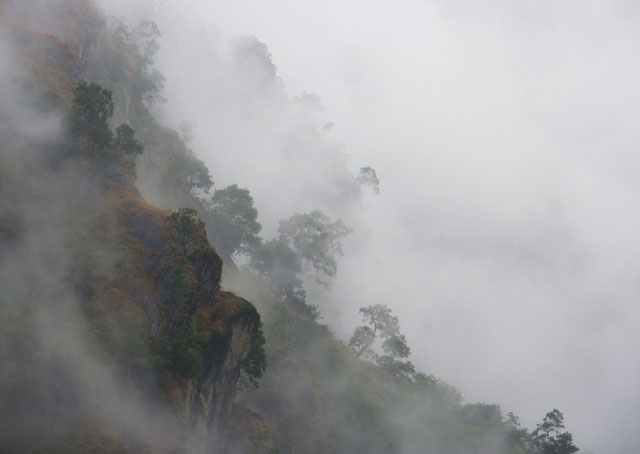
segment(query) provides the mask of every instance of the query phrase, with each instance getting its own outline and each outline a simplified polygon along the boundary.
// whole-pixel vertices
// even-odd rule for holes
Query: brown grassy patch
[[[107,198],[117,215],[123,216],[124,220],[130,219],[132,215],[143,213],[150,216],[159,222],[158,226],[169,228],[169,211],[164,209],[153,206],[141,199],[138,195],[124,189],[120,186],[113,184],[108,187]]]
[[[230,292],[218,291],[215,296],[211,304],[207,304],[202,306],[198,313],[199,319],[206,330],[218,336],[223,337],[228,333],[233,324],[232,322],[252,311],[256,309],[247,301]]]
[[[72,102],[72,94],[75,84],[71,77],[75,70],[77,62],[77,56],[70,43],[62,41],[53,35],[32,30],[23,23],[7,21],[7,27],[10,31],[9,38],[14,46],[20,64],[14,69],[16,78],[30,80],[37,89],[43,92],[53,93],[68,103]]]

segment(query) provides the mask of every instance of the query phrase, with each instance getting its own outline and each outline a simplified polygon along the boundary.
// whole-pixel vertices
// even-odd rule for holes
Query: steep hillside
[[[202,226],[187,212],[172,212],[151,206],[141,198],[134,184],[136,167],[133,158],[75,132],[72,121],[78,78],[87,72],[91,44],[105,29],[86,26],[85,21],[104,26],[104,19],[87,1],[48,3],[52,16],[31,17],[24,4],[2,10],[2,34],[12,46],[3,52],[2,90],[12,102],[2,106],[0,184],[0,277],[3,289],[0,299],[0,412],[3,422],[0,432],[0,452],[210,452],[223,444],[223,434],[244,359],[256,345],[260,319],[251,303],[219,289],[223,261],[209,244]],[[85,24],[80,29],[64,28],[65,40],[48,33],[50,27],[60,23]],[[143,110],[143,102],[138,95],[136,103]],[[125,78],[120,81],[124,87],[132,81]]]
[[[486,404],[464,404],[459,391],[434,377],[419,374],[416,378],[395,377],[377,365],[355,358],[328,328],[297,312],[274,296],[270,290],[253,276],[241,271],[225,270],[225,285],[255,302],[263,318],[266,339],[268,368],[258,387],[245,389],[240,395],[231,428],[235,431],[230,438],[238,444],[234,452],[242,453],[264,444],[261,425],[255,423],[256,414],[262,415],[269,430],[273,445],[282,453],[318,453],[341,452],[406,453],[428,452],[441,453],[532,453],[525,447],[523,432],[504,419],[498,406]],[[255,428],[252,437],[244,433],[247,427]]]
[[[153,67],[159,31],[153,21],[132,25],[103,15],[90,0],[33,0],[25,3],[0,2],[0,32],[6,46],[0,48],[0,92],[8,102],[0,106],[0,359],[0,452],[93,453],[414,453],[540,454],[550,452],[575,452],[570,434],[562,433],[562,414],[550,413],[550,423],[530,433],[492,404],[465,404],[459,391],[438,379],[416,371],[406,359],[410,350],[398,330],[385,363],[373,354],[367,361],[320,323],[318,310],[304,288],[309,283],[327,287],[337,271],[336,255],[342,252],[340,241],[351,229],[317,209],[280,222],[279,237],[266,241],[259,236],[260,228],[250,192],[233,185],[209,195],[213,182],[207,166],[191,151],[187,134],[160,125],[150,111],[162,98],[163,77]],[[343,212],[357,197],[361,188],[332,149],[329,168],[338,168],[340,190],[326,200],[345,199]],[[266,52],[255,39],[244,42],[249,59]],[[207,238],[207,229],[225,252],[226,265]],[[316,162],[323,162],[324,148],[313,141]],[[367,174],[377,190],[375,170]],[[248,63],[240,68],[250,72],[256,69]],[[313,183],[318,193],[324,179]]]

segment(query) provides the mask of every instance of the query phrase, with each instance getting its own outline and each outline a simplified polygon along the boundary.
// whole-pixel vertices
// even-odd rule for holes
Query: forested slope
[[[495,404],[465,404],[459,391],[434,377],[417,371],[408,360],[410,350],[395,317],[380,305],[388,329],[382,335],[376,324],[366,325],[346,345],[320,319],[321,301],[306,292],[312,288],[328,289],[337,272],[344,239],[353,233],[351,226],[316,209],[281,220],[276,238],[264,239],[251,193],[235,184],[212,191],[214,169],[208,169],[191,148],[188,126],[178,132],[159,123],[151,112],[163,96],[163,76],[153,67],[161,31],[153,21],[131,24],[107,17],[90,0],[0,2],[0,24],[3,42],[0,90],[8,101],[0,107],[0,278],[3,290],[0,299],[0,445],[1,452],[122,452],[441,453],[574,453],[571,435],[562,431],[562,414],[552,412],[533,433],[519,427],[514,416],[505,417]],[[323,157],[323,137],[314,131],[313,158],[336,170],[335,187],[325,200],[340,199],[346,213],[369,185],[377,192],[379,183],[374,170],[365,166],[353,176],[332,152]],[[256,40],[240,42],[241,63],[266,54]],[[241,71],[251,74],[255,66],[244,64]]]

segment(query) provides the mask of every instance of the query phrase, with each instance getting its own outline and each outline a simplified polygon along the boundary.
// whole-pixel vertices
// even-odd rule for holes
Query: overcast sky
[[[268,46],[289,97],[308,90],[319,95],[324,107],[319,124],[332,120],[331,140],[345,145],[353,170],[362,165],[374,166],[382,182],[380,196],[365,195],[366,247],[354,240],[348,247],[333,291],[340,306],[327,316],[343,339],[354,326],[358,306],[380,302],[393,307],[413,350],[412,360],[419,368],[459,387],[469,400],[496,403],[519,415],[530,428],[554,407],[560,409],[580,445],[599,453],[640,453],[637,425],[640,421],[640,305],[640,211],[640,127],[640,3],[634,1],[398,0],[307,1],[187,0],[173,2],[198,8],[198,13],[183,15],[208,26],[206,34],[222,55],[227,42],[237,35],[254,35]],[[167,105],[183,113],[189,109],[170,96],[186,83],[164,61],[169,99]],[[203,152],[220,181],[241,179],[244,171],[233,172],[233,159],[221,162]],[[254,187],[260,211],[268,217],[269,205]],[[187,68],[186,76],[201,68]]]

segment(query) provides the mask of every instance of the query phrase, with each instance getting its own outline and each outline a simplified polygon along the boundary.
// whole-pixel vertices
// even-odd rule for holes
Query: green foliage
[[[380,182],[374,169],[370,167],[361,167],[356,180],[360,186],[367,186],[371,187],[376,194],[380,194],[379,186]]]
[[[255,342],[245,359],[241,361],[240,365],[241,369],[246,375],[252,384],[257,387],[257,380],[263,376],[267,366],[265,347],[266,340],[263,331],[262,322],[259,327]]]
[[[530,443],[530,435],[526,429],[521,427],[520,420],[518,416],[511,412],[508,412],[506,421],[507,429],[507,433],[505,439],[507,445],[516,453],[526,453],[532,451],[527,447]]]
[[[411,354],[405,338],[400,332],[398,320],[385,305],[370,306],[361,310],[367,324],[356,328],[349,345],[355,356],[370,356],[394,376],[413,375],[412,380],[390,382],[382,371],[350,358],[328,329],[312,322],[318,318],[317,307],[308,304],[300,277],[303,263],[326,277],[333,277],[337,272],[336,255],[342,254],[340,240],[350,232],[341,221],[333,222],[320,211],[295,215],[280,224],[280,238],[259,245],[260,228],[250,192],[234,185],[215,192],[212,203],[220,224],[229,229],[221,234],[233,253],[249,252],[252,267],[269,280],[271,287],[288,306],[276,303],[281,316],[273,316],[266,328],[270,340],[275,379],[268,384],[269,375],[263,376],[267,361],[265,339],[261,328],[256,343],[240,367],[253,380],[263,378],[265,392],[257,399],[272,400],[264,409],[280,432],[290,430],[287,440],[318,435],[317,439],[346,449],[324,449],[325,452],[398,452],[404,440],[400,440],[396,446],[383,446],[381,442],[392,440],[406,406],[397,403],[399,396],[431,411],[435,401],[454,406],[460,403],[459,393],[433,377],[415,373],[410,362],[402,360]],[[37,317],[31,315],[6,322],[0,309],[0,364],[0,384],[8,378],[15,388],[1,386],[0,401],[4,407],[14,401],[17,408],[30,407],[40,411],[41,403],[55,391],[75,388],[56,386],[64,380],[51,380],[50,367],[33,368],[34,364],[46,365],[47,358],[38,359],[42,346],[34,344]],[[131,127],[125,123],[116,129],[115,143],[107,122],[113,111],[111,92],[95,84],[81,82],[76,89],[72,117],[74,131],[97,147],[134,156],[143,151]],[[126,93],[142,97],[147,104],[159,98],[163,77],[151,67],[158,48],[159,31],[154,23],[145,22],[131,32],[124,25],[114,32],[123,43],[134,43],[136,50],[132,72],[127,59],[120,57],[123,80],[112,81],[114,88],[120,82],[127,84]],[[195,378],[203,374],[203,336],[190,322],[176,328],[169,327],[153,348],[152,361],[161,375]],[[206,165],[179,141],[166,140],[156,126],[144,139],[168,143],[162,163],[190,195],[193,190],[208,191],[213,184]],[[441,438],[456,437],[476,441],[463,423],[496,427],[501,425],[494,406],[473,405],[456,412],[441,412],[431,419],[444,420]],[[570,434],[560,432],[564,427],[561,413],[554,409],[544,420],[528,440],[536,454],[556,454],[576,451]],[[140,336],[132,336],[106,323],[90,325],[97,342],[104,352],[122,359],[143,357],[145,345]],[[183,208],[171,213],[170,221],[185,256],[192,251],[194,234],[204,226],[193,209]],[[192,277],[186,265],[169,269],[170,303],[184,302],[192,292]],[[262,59],[273,69],[266,47],[260,43],[235,52],[250,63]],[[379,181],[373,168],[361,168],[357,181],[379,193]],[[13,213],[10,218],[0,218],[0,233],[17,230]],[[412,413],[407,419],[420,432],[430,431],[433,426],[417,423]],[[29,390],[31,397],[11,391],[22,387]],[[132,124],[137,126],[143,121],[138,110]],[[377,341],[381,343],[377,354],[371,349]],[[378,451],[356,448],[361,446],[378,447]],[[299,430],[299,424],[307,424],[312,430]],[[41,388],[28,389],[33,381]],[[125,369],[138,367],[137,360]],[[125,80],[131,70],[132,80]]]
[[[494,404],[476,403],[464,405],[460,408],[460,413],[464,422],[469,425],[474,426],[496,426],[502,424],[502,416],[500,407]]]
[[[126,123],[119,126],[116,130],[115,140],[107,122],[113,113],[114,105],[111,91],[103,88],[99,85],[94,83],[80,82],[74,91],[74,102],[72,110],[72,129],[75,134],[85,138],[97,148],[109,152],[114,156],[118,153],[134,156],[142,153],[144,148],[134,137],[135,131]]]
[[[230,257],[234,254],[241,253],[249,254],[260,245],[261,240],[258,235],[262,227],[257,221],[258,212],[254,206],[252,198],[248,189],[240,188],[234,184],[225,188],[216,190],[212,198],[206,213],[210,234],[214,244],[225,256]]]
[[[375,353],[370,349],[379,336],[386,340],[395,337],[399,335],[399,321],[397,317],[393,315],[391,309],[385,305],[377,304],[370,306],[364,307],[359,310],[366,325],[357,327],[349,342],[349,348],[356,356],[375,357]]]
[[[402,360],[410,355],[411,351],[406,342],[405,336],[400,333],[398,318],[392,314],[391,309],[385,305],[377,304],[361,308],[360,312],[366,325],[357,327],[349,342],[349,348],[356,357],[364,356],[373,359],[393,376],[402,377],[412,376],[415,372],[415,368],[411,362]],[[380,355],[371,348],[378,339],[383,340],[381,348],[384,353]]]
[[[163,94],[165,77],[152,66],[159,48],[158,40],[161,35],[156,23],[152,21],[142,21],[132,29],[121,19],[111,18],[111,25],[112,41],[106,41],[100,57],[103,62],[112,82],[116,85],[127,82],[126,89],[131,89],[147,106],[156,101],[164,101]]]
[[[431,375],[427,375],[421,372],[416,372],[408,383],[413,392],[428,396],[433,399],[434,397],[438,400],[447,403],[451,406],[458,406],[463,400],[463,396],[457,388]]]
[[[174,230],[176,233],[184,255],[187,256],[189,247],[189,239],[194,234],[205,227],[204,223],[197,218],[197,211],[191,208],[185,207],[171,212],[170,217],[170,221]]]
[[[160,374],[161,378],[167,378],[166,374],[173,376],[178,376],[187,379],[200,377],[204,371],[203,361],[204,357],[202,342],[203,342],[203,335],[196,330],[192,325],[188,325],[174,331],[160,340],[156,347],[152,356],[153,363],[157,368]]]
[[[171,161],[169,165],[172,172],[176,173],[184,183],[186,187],[186,191],[190,194],[196,189],[207,193],[213,185],[213,181],[209,173],[209,170],[204,162],[198,159],[191,150],[180,150],[171,156]]]
[[[144,73],[136,80],[135,87],[141,94],[143,99],[148,106],[156,102],[164,102],[165,100],[163,95],[165,78],[163,74],[158,70],[154,68],[147,73]]]
[[[278,231],[280,235],[280,240],[289,245],[304,262],[315,269],[317,282],[327,285],[327,283],[319,279],[319,272],[328,277],[334,277],[337,272],[336,254],[342,255],[341,239],[352,232],[341,220],[332,222],[329,217],[319,210],[315,210],[309,213],[295,214],[287,220],[281,221]]]
[[[411,351],[410,350],[406,343],[406,339],[404,335],[398,333],[389,336],[383,341],[382,347],[383,351],[388,355],[394,358],[405,358],[409,356]]]
[[[148,127],[153,132],[144,136],[145,149],[151,151],[147,153],[147,158],[143,161],[140,174],[141,183],[150,188],[161,199],[164,206],[191,206],[197,203],[194,199],[203,195],[196,192],[207,193],[214,184],[205,163],[198,159],[177,134],[152,122]]]
[[[187,184],[190,190],[199,189],[207,193],[213,185],[213,181],[209,173],[209,170],[204,162],[198,159],[193,154],[185,154],[187,159],[184,161],[185,165],[184,169],[186,170],[187,178]]]
[[[369,357],[374,354],[371,348],[376,339],[376,335],[373,329],[368,326],[360,326],[355,328],[354,332],[350,338],[349,343],[349,348],[356,357],[364,356]]]
[[[96,147],[104,149],[110,147],[113,141],[113,135],[107,123],[107,121],[113,113],[114,104],[113,104],[111,91],[103,88],[98,84],[81,81],[74,90],[74,97],[72,111],[72,129],[75,134],[85,137]]]
[[[280,239],[272,239],[263,244],[262,246],[255,250],[250,259],[250,267],[269,282],[270,286],[277,294],[282,295],[285,290],[290,287],[300,287],[302,283],[298,276],[302,269],[301,261],[298,255],[288,244]]]
[[[184,299],[186,293],[190,293],[194,292],[192,278],[186,266],[182,265],[176,265],[171,268],[169,272],[169,281],[171,285],[171,289],[169,293],[169,300],[173,303],[177,303]]]
[[[402,361],[396,358],[391,355],[380,355],[376,360],[377,364],[387,371],[390,375],[397,377],[411,377],[415,372],[415,368],[410,361]]]
[[[148,21],[146,20],[139,23],[135,28],[130,36],[132,36],[137,48],[137,55],[138,65],[143,71],[148,71],[153,62],[156,55],[160,48],[158,42],[157,42],[161,35],[161,34],[157,25],[154,21]]]
[[[572,454],[579,450],[573,443],[573,436],[569,432],[561,431],[565,428],[563,415],[558,409],[554,409],[547,414],[543,420],[531,434],[530,439],[530,446],[535,454]]]
[[[306,291],[301,286],[301,284],[290,284],[282,290],[280,296],[282,300],[298,313],[312,321],[318,321],[321,317],[318,307],[316,305],[308,304],[306,301]]]
[[[411,351],[406,342],[406,339],[404,335],[397,333],[397,334],[388,336],[382,343],[382,349],[384,354],[377,356],[376,362],[393,376],[400,377],[407,377],[411,376],[415,373],[415,369],[413,365],[410,361],[404,361],[399,358],[406,358],[410,355]]]
[[[143,153],[144,148],[143,145],[134,138],[134,130],[129,125],[125,123],[116,128],[116,135],[115,146],[118,151],[127,155],[135,156]]]
[[[302,269],[302,258],[283,238],[269,240],[253,249],[250,258],[249,266],[260,276],[268,282],[270,287],[280,299],[299,314],[313,322],[321,318],[317,305],[308,304],[306,300],[306,292],[303,287],[303,282],[300,276]]]
[[[503,454],[540,454],[529,447],[529,433],[524,429],[516,428],[502,418],[498,407],[486,404],[463,405],[463,397],[456,388],[432,376],[406,369],[392,370],[396,363],[375,366],[346,355],[343,347],[325,327],[299,316],[290,304],[283,305],[262,282],[254,280],[240,270],[226,274],[225,283],[231,289],[239,291],[257,306],[261,314],[267,339],[266,349],[269,371],[260,379],[260,389],[243,392],[242,399],[252,410],[260,413],[271,431],[273,443],[283,452],[358,452],[377,453],[424,452],[425,448],[436,453]],[[392,354],[403,355],[409,351],[404,349],[398,320],[383,306],[376,308],[372,306],[364,313],[377,324],[375,348],[379,358],[384,357],[383,340],[378,335],[382,329],[396,334],[386,346]],[[376,327],[365,322],[363,327],[373,333]],[[404,363],[403,358],[397,357],[397,361]]]

